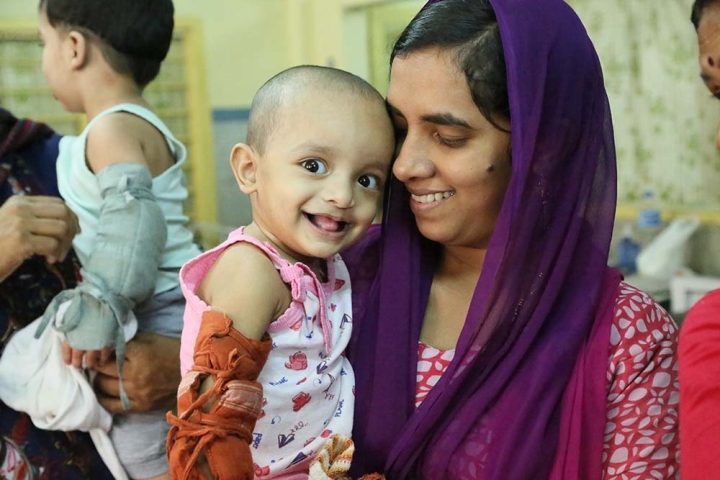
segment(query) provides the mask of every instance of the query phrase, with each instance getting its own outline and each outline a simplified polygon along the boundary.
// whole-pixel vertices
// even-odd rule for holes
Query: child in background
[[[186,264],[179,275],[187,302],[181,349],[182,382],[178,392],[178,416],[167,415],[173,426],[167,439],[171,473],[178,478],[251,479],[257,477],[307,478],[310,463],[331,434],[351,435],[354,406],[354,372],[343,354],[351,335],[352,315],[350,280],[339,252],[358,240],[372,223],[389,169],[394,148],[393,131],[382,96],[370,84],[350,73],[326,67],[304,66],[287,70],[270,79],[254,96],[248,127],[248,143],[235,145],[230,157],[231,165],[241,191],[250,196],[253,214],[252,223],[231,233],[226,242]]]
[[[177,273],[183,263],[199,254],[182,207],[187,195],[182,169],[187,151],[152,110],[143,97],[143,90],[157,75],[171,44],[174,22],[173,0],[40,0],[40,35],[44,45],[42,68],[53,93],[67,111],[85,113],[88,123],[80,136],[62,138],[57,165],[59,191],[69,207],[77,214],[81,230],[72,243],[82,265],[83,280],[76,289],[61,293],[45,315],[53,318],[61,302],[69,306],[61,325],[52,324],[65,334],[64,360],[79,368],[105,361],[114,348],[120,371],[125,340],[122,328],[132,311],[138,319],[138,329],[179,337],[184,303]],[[121,463],[131,478],[167,478],[167,463],[164,440],[169,427],[160,413],[115,415],[110,436]]]

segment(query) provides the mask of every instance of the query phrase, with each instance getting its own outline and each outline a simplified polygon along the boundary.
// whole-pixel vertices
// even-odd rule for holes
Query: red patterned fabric
[[[628,480],[646,478],[671,479],[679,478],[678,421],[678,368],[676,347],[678,334],[677,327],[667,313],[648,295],[625,283],[621,283],[618,297],[609,346],[607,414],[603,453],[603,478]],[[416,407],[419,406],[442,375],[454,356],[454,350],[441,351],[420,342],[418,356]],[[462,471],[455,472],[458,478],[482,478],[482,455],[476,455],[474,461],[463,462]]]

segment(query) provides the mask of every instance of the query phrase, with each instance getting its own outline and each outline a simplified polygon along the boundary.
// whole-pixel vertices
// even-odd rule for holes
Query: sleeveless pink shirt
[[[203,312],[212,308],[195,294],[204,277],[224,250],[238,242],[251,243],[266,254],[291,290],[292,302],[288,309],[267,328],[273,342],[269,358],[258,379],[264,390],[263,409],[256,425],[252,450],[257,478],[307,478],[308,465],[332,433],[351,435],[354,407],[354,372],[343,354],[351,336],[352,318],[351,287],[348,272],[340,256],[336,255],[327,260],[328,283],[321,284],[308,266],[301,263],[292,264],[281,258],[273,247],[243,233],[242,227],[230,234],[226,241],[185,264],[180,273],[181,286],[187,301],[181,347],[181,369],[183,377],[192,365],[192,355]]]

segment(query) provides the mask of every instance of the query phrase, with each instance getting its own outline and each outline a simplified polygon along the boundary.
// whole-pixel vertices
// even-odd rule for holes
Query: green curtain
[[[715,139],[720,119],[720,101],[712,97],[699,78],[697,41],[694,29],[689,19],[693,0],[569,0],[571,4],[583,21],[599,53],[612,108],[619,168],[619,202],[629,205],[639,200],[644,190],[651,188],[665,206],[720,211],[720,155],[715,148]]]

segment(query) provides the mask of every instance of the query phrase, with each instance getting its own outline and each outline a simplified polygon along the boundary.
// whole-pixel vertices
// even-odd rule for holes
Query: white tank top
[[[121,111],[130,113],[144,119],[158,129],[165,137],[171,153],[175,160],[175,164],[153,179],[152,191],[165,216],[168,232],[166,245],[161,261],[155,294],[170,290],[179,285],[178,271],[185,262],[199,254],[200,250],[194,242],[192,233],[188,227],[189,218],[183,213],[183,203],[188,197],[182,166],[187,156],[187,151],[183,144],[175,138],[165,124],[152,112],[146,108],[132,104],[119,104],[102,112],[91,121],[79,136],[66,136],[61,139],[57,168],[58,187],[61,195],[68,205],[77,214],[82,231],[73,239],[73,246],[81,262],[86,262],[93,248],[97,234],[97,227],[102,198],[95,175],[89,168],[86,161],[86,148],[88,133],[95,123],[108,114]]]

